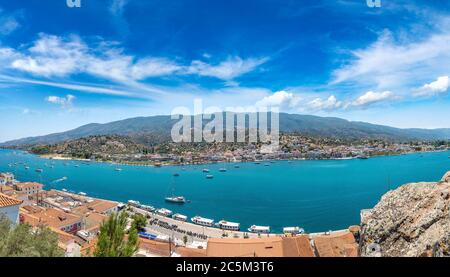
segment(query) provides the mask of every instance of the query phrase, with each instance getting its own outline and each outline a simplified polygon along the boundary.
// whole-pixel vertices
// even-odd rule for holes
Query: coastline
[[[361,159],[357,156],[352,157],[332,158],[324,158],[314,159],[302,158],[274,159],[252,160],[241,160],[231,161],[227,160],[215,161],[207,161],[191,163],[160,162],[141,162],[143,163],[135,162],[124,162],[108,160],[85,159],[67,156],[59,154],[43,154],[41,155],[32,153],[26,150],[22,150],[29,154],[45,159],[52,160],[70,161],[93,162],[104,163],[116,165],[138,166],[141,167],[153,167],[176,166],[189,166],[198,165],[221,164],[249,163],[260,163],[282,161],[315,161],[319,160],[326,161],[333,161],[348,160]],[[436,153],[449,151],[449,149],[440,149],[436,150],[420,151],[397,153],[393,153],[381,155],[376,155],[366,157],[370,159],[378,157],[385,157],[406,155],[415,154]],[[14,149],[8,149],[11,150],[16,150]]]

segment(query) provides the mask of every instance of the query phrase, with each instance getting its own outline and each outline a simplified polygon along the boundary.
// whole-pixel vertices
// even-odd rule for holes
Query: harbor
[[[277,161],[264,167],[265,162],[231,163],[221,163],[204,165],[153,167],[121,166],[122,171],[116,171],[117,166],[107,163],[72,161],[51,161],[20,151],[0,150],[0,172],[12,172],[19,180],[43,183],[46,190],[52,189],[63,190],[77,194],[81,192],[95,198],[106,199],[126,203],[131,199],[139,202],[150,210],[165,208],[174,214],[185,215],[187,224],[196,216],[212,219],[217,223],[222,220],[240,224],[240,231],[247,232],[252,225],[265,227],[269,226],[271,233],[283,234],[283,228],[299,226],[307,233],[344,229],[360,220],[360,210],[374,206],[384,193],[402,184],[418,181],[437,181],[450,166],[449,151],[380,157],[365,159],[309,161]],[[169,202],[166,197],[185,197],[185,204]],[[172,192],[172,181],[176,178],[176,190]],[[208,174],[214,175],[214,179],[207,179]],[[223,232],[219,229],[211,232]],[[35,169],[43,169],[37,173]]]

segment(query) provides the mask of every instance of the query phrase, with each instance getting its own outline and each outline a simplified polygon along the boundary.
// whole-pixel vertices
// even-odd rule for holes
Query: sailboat
[[[181,204],[182,204],[186,203],[186,200],[184,196],[177,196],[173,193],[175,193],[175,180],[174,178],[172,189],[172,195],[165,198],[165,201],[170,203]]]

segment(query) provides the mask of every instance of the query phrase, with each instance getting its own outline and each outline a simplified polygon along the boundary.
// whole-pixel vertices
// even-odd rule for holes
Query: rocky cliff
[[[362,221],[360,249],[361,256],[450,256],[450,171],[438,183],[414,183],[405,185],[384,195],[378,204],[371,210],[365,212]]]

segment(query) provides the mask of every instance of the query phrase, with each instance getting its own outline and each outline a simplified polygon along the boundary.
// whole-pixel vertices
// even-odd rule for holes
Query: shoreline
[[[63,161],[69,161],[92,162],[103,163],[117,165],[135,166],[144,167],[155,167],[178,166],[192,166],[199,165],[222,164],[229,164],[252,163],[260,163],[282,161],[332,161],[351,160],[360,159],[359,156],[352,157],[334,158],[313,159],[303,158],[281,159],[248,160],[244,161],[220,161],[192,163],[142,163],[124,162],[120,162],[108,160],[101,160],[85,159],[66,156],[58,154],[42,154],[44,155],[35,154],[25,150],[19,150],[24,151],[29,154],[34,155],[43,159]],[[416,154],[433,153],[443,152],[450,151],[450,149],[443,150],[436,150],[424,151],[408,152],[391,154],[368,156],[367,159],[370,159],[380,157],[386,157],[408,155]],[[10,150],[17,150],[15,149],[7,149]]]

